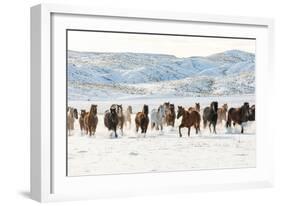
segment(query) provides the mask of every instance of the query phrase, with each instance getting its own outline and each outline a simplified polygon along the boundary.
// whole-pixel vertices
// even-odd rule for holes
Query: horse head
[[[78,119],[78,112],[76,108],[73,109],[74,118],[77,119]]]
[[[97,114],[97,105],[92,104],[90,109],[90,113],[93,114]]]
[[[244,122],[248,121],[249,116],[250,114],[250,110],[249,103],[247,102],[245,102],[241,108],[241,118],[242,122]]]
[[[117,105],[117,113],[118,115],[122,115],[123,111],[122,104],[121,105]]]
[[[184,108],[182,106],[178,106],[177,117],[178,120],[184,113]]]
[[[162,118],[166,117],[165,116],[164,106],[162,105],[161,104],[158,108],[158,114],[160,114],[160,117]]]
[[[129,105],[127,109],[127,110],[131,115],[132,113],[132,106]]]
[[[214,111],[216,114],[218,110],[218,102],[214,101],[215,102],[212,102],[210,106],[212,111]]]
[[[86,110],[82,110],[80,111],[80,115],[83,119],[86,114]]]
[[[225,102],[225,105],[224,103],[222,107],[225,112],[227,112],[228,108],[228,106]]]
[[[200,103],[195,103],[195,107],[196,111],[200,112]]]
[[[116,109],[116,107],[112,106],[110,108],[110,113],[113,115],[117,114]]]
[[[149,109],[148,105],[145,104],[143,107],[143,113],[147,115],[148,115],[149,111]]]

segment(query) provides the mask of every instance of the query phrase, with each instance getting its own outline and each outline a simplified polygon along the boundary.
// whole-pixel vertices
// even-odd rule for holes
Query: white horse
[[[164,107],[165,106],[161,105],[157,108],[159,109],[153,109],[151,112],[151,128],[152,130],[155,126],[157,131],[158,129],[159,131],[159,125],[161,129],[162,132],[163,128],[163,118],[165,118],[165,112]]]

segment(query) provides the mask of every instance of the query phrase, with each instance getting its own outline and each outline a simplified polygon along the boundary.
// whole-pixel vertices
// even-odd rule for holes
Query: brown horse
[[[82,134],[84,130],[85,132],[85,125],[84,118],[85,120],[86,111],[85,110],[81,110],[79,119],[80,129]]]
[[[132,106],[129,105],[127,108],[127,110],[125,112],[125,125],[127,128],[127,121],[129,124],[130,129],[131,127],[131,118],[132,110]]]
[[[179,133],[180,137],[182,137],[181,128],[186,127],[188,128],[188,136],[190,136],[190,129],[193,125],[195,127],[196,133],[197,135],[200,130],[200,124],[201,118],[199,112],[195,111],[191,111],[191,112],[185,110],[182,106],[178,106],[177,117],[178,120],[182,115],[182,120],[180,125],[179,126]]]
[[[244,131],[243,123],[248,121],[249,119],[249,104],[250,103],[246,102],[239,108],[230,108],[228,112],[228,118],[226,124],[226,128],[231,127],[232,120],[233,121],[233,125],[234,127],[236,123],[240,125],[241,125],[241,133],[245,132]]]
[[[98,125],[97,109],[97,105],[93,105],[92,103],[90,110],[90,112],[85,115],[84,119],[86,134],[89,134],[89,136],[94,135],[96,131],[97,123]]]
[[[166,114],[166,120],[167,126],[171,126],[174,127],[176,117],[174,104],[170,104],[168,110]]]
[[[226,122],[227,120],[226,115],[227,117],[226,113],[227,115],[228,106],[227,104],[223,104],[223,105],[220,109],[219,107],[217,112],[218,116],[217,123],[222,123],[222,119],[223,120]]]
[[[195,107],[189,107],[188,110],[189,112],[194,111],[196,111],[200,113],[200,103],[195,103]]]
[[[143,108],[142,112],[138,112],[136,115],[135,120],[136,127],[136,131],[137,133],[140,127],[141,129],[141,133],[147,134],[146,133],[149,122],[149,116],[148,118],[149,109],[148,105],[144,105]]]

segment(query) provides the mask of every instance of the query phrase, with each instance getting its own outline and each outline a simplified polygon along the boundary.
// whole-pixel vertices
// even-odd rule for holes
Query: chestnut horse
[[[194,111],[196,111],[200,113],[200,103],[195,103],[195,107],[189,107],[188,110],[189,112]]]
[[[228,112],[228,118],[226,124],[226,128],[231,127],[231,124],[233,120],[233,125],[234,127],[236,123],[240,125],[241,125],[241,133],[245,132],[244,131],[243,123],[247,122],[249,119],[249,104],[250,103],[246,102],[239,108],[230,108]]]
[[[226,122],[227,120],[226,115],[227,117],[226,113],[227,115],[228,105],[226,104],[222,104],[224,105],[220,108],[218,108],[218,112],[216,113],[218,113],[218,117],[217,121],[218,123],[222,123],[222,119],[223,120]]]
[[[142,133],[146,134],[148,125],[149,123],[149,116],[148,118],[149,109],[148,105],[144,105],[143,108],[142,112],[138,112],[135,117],[136,131],[137,133],[140,127],[141,129],[141,133]]]
[[[174,104],[169,104],[169,106],[168,110],[166,114],[166,120],[167,126],[171,126],[174,127],[176,116]]]
[[[85,124],[84,120],[86,115],[86,110],[81,110],[79,119],[80,129],[82,134],[83,132],[84,130],[85,132]]]
[[[216,127],[218,115],[217,113],[218,109],[218,102],[214,101],[216,102],[212,102],[209,107],[206,107],[203,112],[203,120],[204,128],[206,128],[207,124],[208,121],[209,123],[209,129],[211,133],[211,125],[213,125],[213,132],[216,133]]]
[[[84,119],[86,134],[89,134],[89,136],[94,135],[96,131],[97,123],[98,125],[97,109],[97,105],[92,104],[90,110],[90,112],[85,115]]]
[[[109,129],[107,130],[112,130],[116,133],[115,134],[116,139],[118,136],[116,130],[117,130],[118,122],[118,117],[117,113],[116,108],[115,106],[111,106],[110,109],[110,110],[105,111],[104,120],[104,125]]]
[[[188,136],[190,136],[190,129],[193,125],[196,131],[196,133],[197,135],[200,130],[200,124],[201,118],[199,112],[195,111],[191,111],[191,112],[185,110],[182,106],[178,106],[177,117],[178,120],[182,115],[182,120],[180,125],[179,126],[179,133],[180,137],[182,137],[181,128],[186,127],[188,128]]]

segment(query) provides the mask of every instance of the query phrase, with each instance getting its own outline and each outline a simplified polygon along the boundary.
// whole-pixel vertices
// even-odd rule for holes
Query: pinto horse
[[[186,127],[188,128],[188,136],[190,136],[190,129],[193,125],[196,131],[196,133],[197,135],[200,130],[200,124],[201,118],[199,112],[195,111],[191,111],[191,112],[185,110],[182,106],[178,106],[177,117],[178,120],[182,115],[182,120],[180,125],[179,126],[179,133],[180,137],[182,137],[181,128]]]
[[[92,134],[95,135],[96,129],[98,123],[97,110],[97,105],[92,104],[90,110],[90,112],[86,113],[85,118],[84,116],[84,120],[85,126],[86,134],[89,134],[90,137]]]
[[[114,106],[112,106],[111,105],[110,110],[105,111],[104,120],[104,124],[108,129],[109,130],[113,130],[115,134],[116,139],[118,136],[116,130],[117,130],[118,122],[118,117],[116,109],[118,109]]]
[[[218,109],[218,102],[214,101],[215,102],[211,102],[210,106],[205,108],[204,107],[203,114],[203,122],[204,128],[206,128],[208,121],[209,123],[209,129],[211,133],[211,125],[213,125],[213,132],[216,133],[216,127],[218,115],[217,113]]]
[[[148,125],[149,123],[149,116],[148,118],[149,109],[148,105],[144,105],[143,108],[142,112],[138,112],[135,117],[136,131],[137,133],[140,127],[141,129],[141,133],[142,133],[146,134]]]
[[[245,132],[244,131],[243,123],[247,122],[249,119],[249,103],[247,102],[245,102],[241,107],[237,108],[230,108],[228,112],[228,118],[226,124],[226,128],[231,127],[231,124],[233,120],[233,125],[234,127],[236,123],[240,125],[241,125],[241,133]]]

